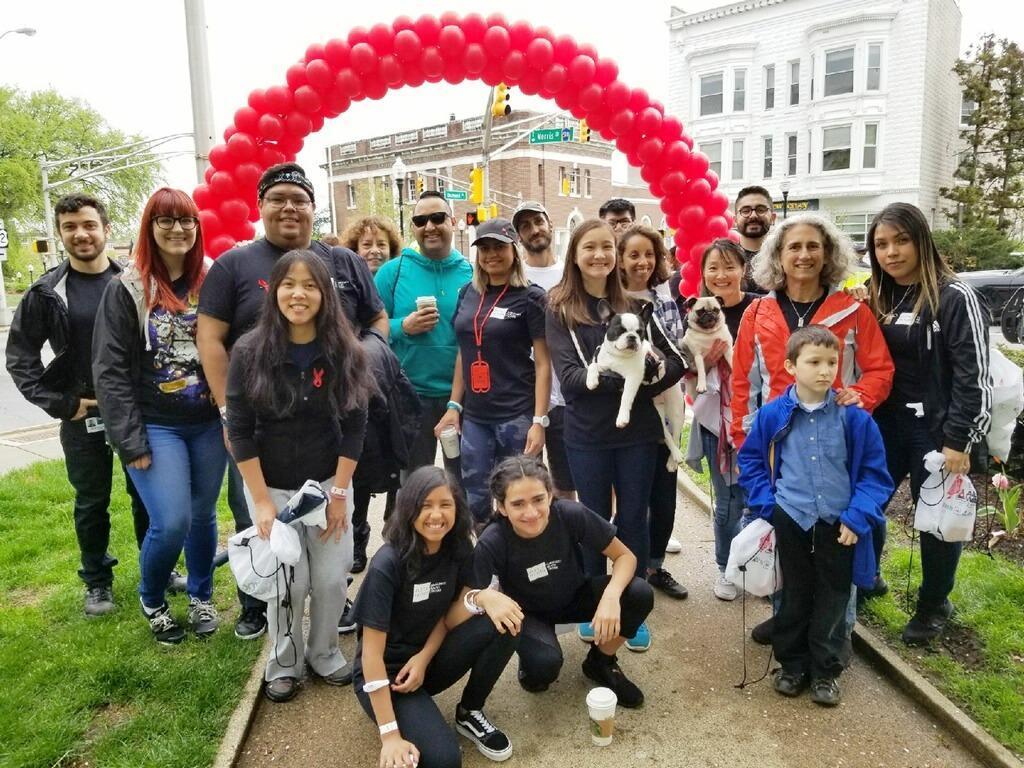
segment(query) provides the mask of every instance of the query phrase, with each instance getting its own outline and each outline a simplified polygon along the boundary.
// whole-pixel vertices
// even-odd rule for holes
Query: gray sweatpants
[[[348,493],[349,524],[340,541],[335,543],[333,536],[327,541],[320,540],[321,528],[298,524],[293,526],[298,531],[301,547],[300,561],[287,571],[289,588],[278,600],[267,603],[268,631],[273,643],[264,678],[268,681],[283,677],[303,677],[303,658],[318,676],[330,675],[347,663],[338,646],[338,622],[345,605],[348,573],[353,561],[353,527],[351,523],[352,489]],[[279,510],[298,491],[269,488],[270,498]],[[303,618],[307,595],[309,595],[309,639],[303,637]],[[244,492],[252,514],[255,518],[253,501],[247,487]],[[320,484],[327,493],[334,481],[331,477]]]

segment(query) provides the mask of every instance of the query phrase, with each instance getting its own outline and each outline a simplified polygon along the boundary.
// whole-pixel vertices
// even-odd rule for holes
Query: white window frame
[[[825,52],[824,97],[848,95],[854,93],[855,89],[856,55],[856,47],[853,45],[848,45]],[[844,54],[850,52],[851,60],[849,69],[839,70],[835,72],[829,73],[829,57],[838,54]],[[830,93],[830,82],[834,83],[836,78],[847,74],[849,78],[849,89],[839,90]]]
[[[852,167],[852,124],[841,124],[823,128],[822,135],[822,151],[821,156],[823,173],[850,171]],[[831,153],[842,153],[846,153],[847,165],[843,167],[827,168],[826,158]],[[832,146],[829,146],[829,135],[842,137],[840,132],[846,131],[846,143],[835,143],[834,138]]]
[[[395,145],[400,145],[414,143],[419,143],[419,130],[414,130],[412,131],[408,131],[394,136],[394,141]]]
[[[773,164],[773,136],[763,136],[761,141],[763,159],[762,168],[762,178],[769,179],[773,178],[773,173],[774,169]]]
[[[482,130],[483,126],[483,117],[475,117],[473,118],[469,118],[462,121],[462,128],[464,132],[473,132]]]
[[[443,194],[446,188],[446,181],[442,175],[442,169],[438,168],[434,170],[435,187],[436,191]]]
[[[369,149],[374,150],[391,147],[393,138],[391,135],[373,138],[369,142]]]
[[[709,166],[721,179],[722,163],[722,141],[717,141],[700,143],[698,146],[699,151],[707,157],[709,161]],[[712,157],[711,148],[717,156],[717,160]]]
[[[977,103],[971,99],[967,99],[966,95],[962,95],[960,113],[960,126],[970,126],[970,117],[973,115],[977,108]]]
[[[357,142],[352,142],[338,146],[335,153],[339,156],[343,156],[352,154],[356,154],[358,147]]]
[[[357,199],[354,181],[350,180],[347,183],[347,209],[353,209],[357,207]]]
[[[764,110],[770,110],[775,108],[775,64],[765,66],[763,70],[764,86]]]
[[[703,116],[721,114],[724,112],[724,87],[725,79],[723,70],[718,72],[701,75],[699,79],[699,106],[698,115]],[[705,83],[712,83],[715,79],[719,80],[718,90],[705,92]],[[714,108],[716,99],[717,101],[717,109]]]
[[[797,133],[787,133],[785,137],[786,163],[785,176],[793,176],[797,175],[798,159],[797,149],[798,145]]]
[[[733,73],[733,103],[732,108],[733,112],[744,112],[746,109],[746,81],[747,69],[736,69]]]
[[[835,225],[843,232],[848,235],[855,245],[865,245],[867,231],[874,214],[866,213],[845,213],[837,212],[833,217]]]
[[[407,202],[412,203],[416,202],[417,198],[416,185],[417,175],[414,173],[408,173],[406,180],[406,188],[407,186],[406,198]]]
[[[881,91],[882,69],[882,43],[870,43],[867,47],[865,89],[867,91]],[[871,62],[873,52],[877,52],[877,64],[873,66]],[[874,84],[872,84],[872,75],[874,72]]]
[[[864,124],[864,141],[862,157],[862,169],[876,170],[878,167],[878,142],[879,123],[875,122],[869,122]],[[869,142],[869,133],[873,128],[873,142]],[[869,150],[870,152],[870,165],[869,162]]]
[[[422,129],[422,139],[425,140],[437,138],[443,138],[447,137],[448,128],[446,123],[441,125],[433,126]]]
[[[583,186],[584,195],[587,199],[592,197],[592,174],[590,169],[583,169]]]
[[[800,101],[800,60],[793,60],[788,63],[788,78],[789,82],[788,97],[788,106],[794,106],[799,105]]]
[[[745,141],[742,139],[733,139],[732,144],[731,171],[731,178],[735,181],[740,181],[744,179],[745,173]]]

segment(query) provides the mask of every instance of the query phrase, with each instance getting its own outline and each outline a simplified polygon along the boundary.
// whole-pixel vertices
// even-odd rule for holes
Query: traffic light
[[[497,117],[508,116],[512,110],[508,103],[510,99],[509,88],[503,83],[496,85],[494,99],[491,110],[492,116]]]
[[[567,176],[562,178],[561,185],[561,194],[564,196],[569,196],[570,192],[570,181]]]
[[[487,206],[482,205],[478,205],[476,213],[477,218],[479,222],[483,222],[489,219],[489,211]]]
[[[491,203],[489,210],[489,214],[490,218],[496,218],[499,216],[499,212],[497,203]]]
[[[585,119],[581,119],[579,122],[579,139],[580,143],[586,143],[590,141],[590,129]]]
[[[474,167],[470,173],[470,201],[475,204],[480,205],[483,201],[483,169],[480,167]]]
[[[34,241],[33,250],[38,254],[44,254],[48,253],[49,249],[49,241],[45,239],[38,239]]]
[[[425,180],[423,176],[418,175],[416,179],[416,188],[417,196],[421,196],[424,191],[425,185]]]

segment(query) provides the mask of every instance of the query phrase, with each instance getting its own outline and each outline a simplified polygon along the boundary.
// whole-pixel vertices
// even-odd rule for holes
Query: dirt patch
[[[53,592],[55,588],[16,588],[6,592],[2,601],[7,607],[18,608],[32,608],[37,607],[45,601]]]
[[[116,728],[136,714],[134,708],[128,704],[106,703],[95,710],[89,726],[83,736],[83,740],[88,744],[94,741],[101,735]]]

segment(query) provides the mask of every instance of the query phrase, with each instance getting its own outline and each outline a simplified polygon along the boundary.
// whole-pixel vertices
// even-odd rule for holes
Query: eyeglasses
[[[429,221],[436,226],[440,226],[448,220],[449,214],[443,211],[438,211],[430,214],[421,214],[412,216],[412,223],[418,228],[422,228],[426,226]]]
[[[307,198],[287,197],[278,197],[267,197],[263,199],[264,204],[276,209],[283,209],[290,203],[295,209],[300,211],[308,209],[312,204],[311,200]]]
[[[755,207],[745,206],[736,211],[738,214],[744,217],[749,217],[755,213],[759,216],[765,216],[771,209],[765,205],[759,205]]]
[[[176,222],[180,224],[181,228],[186,231],[195,229],[198,224],[198,218],[190,216],[176,217],[168,216],[158,216],[153,218],[153,220],[159,229],[166,230],[172,230]]]

